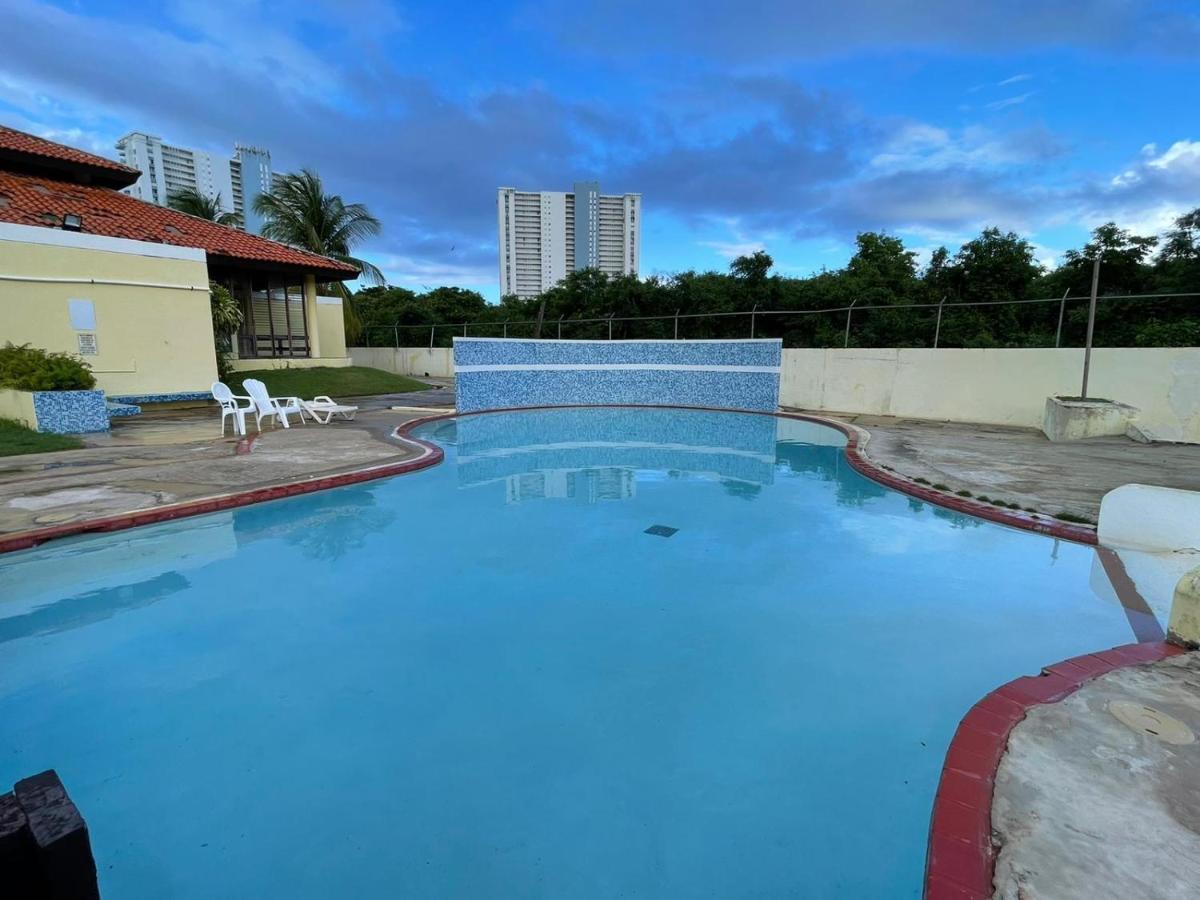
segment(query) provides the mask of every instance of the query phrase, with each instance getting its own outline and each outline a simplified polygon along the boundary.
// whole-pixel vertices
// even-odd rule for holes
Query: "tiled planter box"
[[[32,392],[9,390],[0,390],[0,416],[17,419],[38,431],[48,433],[77,433],[109,431],[109,421],[104,392],[99,390],[45,391]]]

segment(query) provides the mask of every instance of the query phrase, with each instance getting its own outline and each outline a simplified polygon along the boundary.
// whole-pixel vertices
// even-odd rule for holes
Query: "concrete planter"
[[[1121,436],[1127,433],[1132,418],[1139,412],[1132,406],[1107,400],[1081,400],[1058,397],[1047,397],[1045,406],[1042,429],[1047,438],[1053,442],[1077,440],[1101,436]]]
[[[49,433],[79,433],[109,431],[109,421],[104,392],[100,390],[31,391],[0,390],[0,416],[15,419],[40,432]]]

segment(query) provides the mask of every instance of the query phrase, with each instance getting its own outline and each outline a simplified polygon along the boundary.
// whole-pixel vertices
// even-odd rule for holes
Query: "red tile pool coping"
[[[961,721],[947,751],[931,815],[924,890],[925,900],[981,900],[992,897],[996,849],[992,841],[991,812],[996,773],[1011,731],[1035,705],[1060,701],[1086,682],[1119,668],[1163,660],[1188,651],[1172,644],[1159,642],[1131,644],[1077,657],[1043,668],[1040,675],[1017,678],[990,693],[972,707]]]
[[[422,455],[402,462],[373,466],[351,471],[114,515],[0,535],[0,554],[31,548],[50,540],[82,534],[110,532],[253,504],[416,471],[440,463],[445,455],[440,448],[410,434],[415,427],[436,420],[494,413],[577,407],[577,405],[509,408],[466,413],[448,412],[414,419],[395,428],[394,435],[422,448]],[[834,419],[798,413],[737,410],[705,407],[680,407],[666,404],[641,406],[755,414],[812,422],[836,429],[847,438],[845,453],[850,465],[861,474],[879,483],[933,504],[994,522],[1075,542],[1093,545],[1097,543],[1095,529],[999,508],[974,500],[958,497],[923,485],[883,468],[871,460],[862,449],[869,435],[865,430]],[[245,451],[239,446],[238,453],[248,452],[251,441],[247,439]],[[631,407],[627,404],[612,404],[618,407]]]
[[[83,534],[111,532],[259,503],[416,471],[439,463],[445,457],[441,448],[418,439],[406,438],[422,448],[422,454],[412,459],[293,482],[182,502],[106,517],[94,518],[0,536],[0,554],[31,548],[50,540]],[[237,453],[246,452],[239,447]]]

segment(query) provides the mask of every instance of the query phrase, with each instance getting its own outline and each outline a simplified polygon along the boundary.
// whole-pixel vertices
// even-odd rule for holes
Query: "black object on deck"
[[[0,795],[0,896],[36,900],[99,900],[97,875],[86,824],[55,771],[49,770],[18,782],[11,793]]]

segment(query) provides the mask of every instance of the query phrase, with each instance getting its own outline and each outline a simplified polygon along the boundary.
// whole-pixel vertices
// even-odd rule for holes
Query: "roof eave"
[[[350,268],[331,260],[325,266],[318,262],[300,264],[228,255],[206,250],[210,264],[220,267],[261,271],[284,271],[302,274],[313,274],[318,281],[341,281],[357,279],[360,274],[357,269]]]
[[[82,184],[119,190],[133,184],[140,176],[141,172],[127,167],[113,168],[97,166],[82,162],[32,154],[0,147],[0,169]]]

